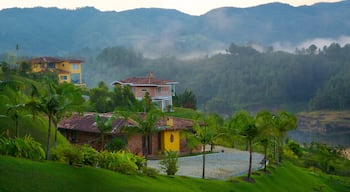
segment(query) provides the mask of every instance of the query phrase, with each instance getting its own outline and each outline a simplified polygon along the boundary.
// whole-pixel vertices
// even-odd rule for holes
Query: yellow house
[[[27,62],[31,65],[32,71],[34,73],[47,71],[56,72],[60,83],[66,82],[68,83],[72,83],[78,86],[85,87],[86,85],[82,80],[82,60],[72,59],[65,59],[50,57],[38,57],[30,60]]]

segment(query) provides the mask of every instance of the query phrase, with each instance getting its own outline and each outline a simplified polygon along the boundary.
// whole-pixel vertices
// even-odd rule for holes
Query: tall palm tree
[[[205,171],[206,151],[206,145],[210,145],[213,144],[214,140],[221,135],[218,131],[218,129],[216,129],[217,123],[216,119],[212,117],[202,117],[196,122],[195,122],[194,126],[195,136],[202,146],[202,179],[206,178],[205,177]],[[202,127],[200,124],[202,124],[203,123]]]
[[[283,153],[283,148],[286,136],[288,131],[295,129],[296,129],[297,125],[297,118],[292,114],[285,111],[279,111],[276,117],[276,127],[278,131],[278,137],[277,145],[278,143],[277,152],[278,150],[277,159],[277,163],[279,163],[282,161]]]
[[[0,84],[0,91],[5,93],[1,95],[1,99],[6,101],[6,115],[1,115],[1,117],[5,117],[10,118],[15,122],[15,137],[19,137],[19,118],[26,115],[22,113],[25,109],[25,104],[26,96],[21,92],[24,90],[25,86],[23,82],[15,80],[8,80],[6,81],[1,81]]]
[[[55,129],[55,138],[54,143],[56,146],[57,134],[57,127],[58,123],[63,117],[68,116],[75,107],[70,107],[77,102],[73,99],[77,96],[80,97],[82,96],[74,89],[74,85],[65,83],[64,84],[56,85],[49,81],[47,93],[41,96],[39,94],[39,100],[32,99],[28,104],[33,112],[38,111],[43,112],[48,118],[48,133],[47,142],[46,157],[47,161],[50,157],[51,137],[51,130],[53,125]]]
[[[137,126],[128,127],[124,127],[124,130],[128,132],[130,134],[141,134],[144,140],[142,148],[142,152],[146,160],[145,163],[146,168],[147,166],[147,161],[150,150],[150,143],[149,145],[150,140],[149,139],[152,134],[153,133],[157,131],[156,125],[158,121],[163,115],[163,113],[158,110],[154,109],[152,109],[146,113],[141,113],[143,114],[137,113],[131,114],[129,118],[133,119],[137,124]]]
[[[115,117],[114,116],[103,118],[100,115],[96,114],[95,115],[95,121],[100,132],[101,148],[102,151],[104,148],[104,136],[107,131],[111,131],[113,127],[113,122],[115,119]]]
[[[266,173],[267,161],[267,152],[268,146],[272,137],[272,136],[276,134],[276,131],[274,121],[274,115],[268,111],[259,111],[256,117],[256,123],[255,123],[258,129],[259,134],[259,138],[260,142],[264,148],[264,170]]]
[[[232,117],[232,122],[238,130],[237,132],[247,140],[249,152],[249,161],[248,176],[247,180],[251,180],[252,164],[253,143],[253,142],[256,138],[258,135],[258,130],[256,125],[255,124],[255,117],[250,115],[249,112],[245,111],[241,111],[234,115],[233,119]]]

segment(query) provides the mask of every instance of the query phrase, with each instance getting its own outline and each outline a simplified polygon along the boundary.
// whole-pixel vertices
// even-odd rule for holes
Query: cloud
[[[308,40],[295,44],[293,44],[289,42],[276,42],[272,44],[274,50],[280,51],[284,51],[292,53],[297,49],[301,49],[305,48],[305,49],[309,47],[309,46],[313,44],[317,47],[322,49],[324,46],[328,46],[332,44],[333,43],[337,43],[341,46],[343,46],[347,44],[350,44],[350,36],[341,36],[338,38],[316,38]]]

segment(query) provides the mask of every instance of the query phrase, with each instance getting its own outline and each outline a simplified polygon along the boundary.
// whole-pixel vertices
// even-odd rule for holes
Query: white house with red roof
[[[113,82],[112,85],[117,86],[117,85],[124,86],[129,86],[132,92],[138,100],[142,100],[147,92],[148,92],[153,101],[162,111],[166,111],[172,108],[173,102],[172,97],[175,96],[175,86],[178,82],[171,80],[163,80],[155,78],[154,74],[152,71],[149,76],[143,77],[133,77],[127,78],[123,80]]]

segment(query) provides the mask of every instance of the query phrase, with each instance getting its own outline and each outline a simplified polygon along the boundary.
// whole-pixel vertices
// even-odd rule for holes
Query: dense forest
[[[345,110],[350,108],[350,69],[350,45],[341,46],[335,43],[321,48],[312,45],[305,49],[297,50],[293,53],[278,51],[267,48],[261,52],[249,46],[239,46],[232,43],[225,52],[208,57],[185,60],[170,56],[152,59],[144,57],[133,49],[119,46],[106,48],[101,51],[96,57],[89,55],[84,66],[84,76],[88,86],[93,87],[100,81],[104,81],[108,84],[116,80],[132,76],[147,76],[150,71],[154,72],[156,77],[178,81],[177,92],[181,93],[186,89],[192,90],[197,97],[198,109],[205,111],[214,111],[223,114],[230,114],[234,111],[245,109],[255,111],[263,108],[276,109],[286,108],[293,111],[320,109]]]

